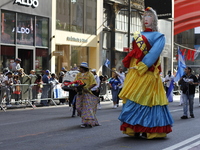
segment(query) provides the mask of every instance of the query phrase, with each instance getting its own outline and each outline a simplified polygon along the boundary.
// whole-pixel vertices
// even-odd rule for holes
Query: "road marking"
[[[192,137],[188,139],[176,144],[162,150],[174,150],[179,147],[183,146],[199,138],[200,138],[200,134],[197,135]]]
[[[192,144],[185,147],[181,149],[178,150],[188,150],[196,146],[200,145],[200,141],[197,142]]]
[[[181,111],[184,109],[178,109],[174,110],[169,111],[171,112],[174,112]]]

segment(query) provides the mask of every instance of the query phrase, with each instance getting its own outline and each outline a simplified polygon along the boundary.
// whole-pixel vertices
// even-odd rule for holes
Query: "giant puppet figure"
[[[168,109],[168,102],[162,82],[160,76],[161,69],[159,57],[164,47],[165,43],[165,39],[164,35],[158,32],[157,25],[157,15],[155,11],[149,6],[145,11],[143,17],[143,32],[135,32],[133,36],[132,51],[123,59],[124,66],[128,68],[128,73],[125,80],[123,89],[118,96],[123,99],[123,108],[121,113],[119,119],[122,123],[120,128],[123,132],[125,134],[138,137],[141,136],[149,139],[166,137],[169,132],[172,132],[172,128],[173,120],[170,113]]]

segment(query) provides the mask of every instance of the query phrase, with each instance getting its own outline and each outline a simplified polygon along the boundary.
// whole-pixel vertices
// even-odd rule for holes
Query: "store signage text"
[[[19,33],[23,34],[24,33],[29,34],[30,33],[30,29],[28,28],[21,27],[17,27],[17,28],[16,32]],[[15,28],[13,28],[12,32],[15,32]]]
[[[67,37],[67,41],[79,42],[83,43],[87,43],[89,41],[86,39],[84,39],[72,37]]]
[[[30,6],[34,8],[35,8],[39,6],[39,1],[37,0],[14,0],[14,4],[24,5],[25,6],[30,7]]]

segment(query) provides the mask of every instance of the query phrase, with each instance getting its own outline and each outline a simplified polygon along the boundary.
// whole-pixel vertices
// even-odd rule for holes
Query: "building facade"
[[[14,62],[15,58],[21,58],[22,62],[21,61],[21,66],[24,70],[25,73],[29,74],[30,70],[34,69],[38,73],[42,73],[42,71],[49,68],[50,64],[50,58],[51,46],[50,42],[51,28],[52,6],[52,2],[48,0],[33,0],[29,1],[19,0],[0,0],[0,10],[1,14],[0,18],[1,22],[0,47],[1,45],[0,54],[0,62],[1,60],[0,66],[1,72],[5,67],[11,69],[11,64]]]
[[[82,0],[52,0],[53,4],[52,9],[53,14],[52,15],[53,20],[52,21],[52,38],[51,43],[52,49],[51,54],[52,64],[56,64],[51,66],[51,70],[55,71],[56,73],[60,72],[61,68],[64,67],[68,70],[73,69],[74,65],[80,65],[81,62],[88,62],[90,68],[94,68],[101,71],[101,66],[100,43],[101,43],[100,39],[102,27],[102,20],[103,0],[86,0],[88,1]]]

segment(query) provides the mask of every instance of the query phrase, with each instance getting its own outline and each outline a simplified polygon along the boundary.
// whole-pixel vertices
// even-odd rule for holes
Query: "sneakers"
[[[116,109],[117,107],[117,105],[115,105],[114,104],[113,109]]]
[[[186,116],[182,116],[181,119],[188,119],[188,117]]]
[[[191,116],[191,118],[195,118],[193,114],[189,116]]]
[[[101,106],[102,105],[98,104],[98,109],[101,110]]]
[[[87,126],[85,124],[80,124],[82,125],[79,127],[84,128]]]

